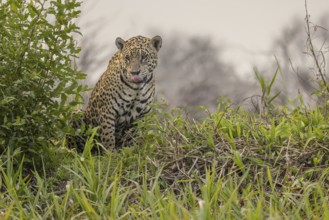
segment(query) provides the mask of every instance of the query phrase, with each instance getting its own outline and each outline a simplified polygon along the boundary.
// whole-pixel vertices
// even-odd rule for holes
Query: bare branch
[[[313,57],[317,70],[325,87],[326,87],[326,89],[329,93],[329,88],[326,81],[325,74],[323,71],[319,62],[318,56],[317,56],[313,45],[311,32],[310,29],[310,19],[309,21],[310,15],[308,14],[307,1],[308,0],[305,0],[305,4],[306,18],[305,17],[306,25],[307,43],[310,52],[312,57]],[[318,27],[317,25],[316,27]]]

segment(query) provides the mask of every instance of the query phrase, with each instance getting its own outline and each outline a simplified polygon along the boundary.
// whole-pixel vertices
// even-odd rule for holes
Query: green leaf
[[[3,105],[7,104],[13,101],[14,99],[15,101],[15,97],[7,97],[1,100],[0,101],[0,106]]]
[[[254,69],[255,74],[257,78],[257,79],[261,86],[262,92],[264,92],[266,87],[264,78],[260,75],[256,69]]]
[[[267,89],[267,95],[270,95],[272,87],[272,86],[274,83],[276,79],[278,71],[279,71],[279,67],[278,66],[273,77],[272,78],[270,83]]]
[[[274,101],[276,97],[277,98],[281,93],[281,91],[278,92],[268,100],[268,104],[269,104],[273,103],[271,102]]]

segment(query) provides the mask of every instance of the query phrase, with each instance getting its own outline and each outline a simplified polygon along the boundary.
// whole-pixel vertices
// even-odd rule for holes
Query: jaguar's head
[[[116,45],[121,52],[121,56],[124,61],[125,68],[124,77],[130,82],[137,83],[141,83],[145,82],[152,77],[153,71],[157,65],[158,59],[157,53],[160,49],[162,44],[162,40],[160,36],[156,36],[150,39],[142,36],[139,36],[130,38],[126,41],[119,37],[116,40]]]

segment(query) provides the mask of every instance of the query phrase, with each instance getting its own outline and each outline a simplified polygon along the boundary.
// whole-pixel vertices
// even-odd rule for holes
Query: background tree
[[[164,96],[172,106],[194,106],[203,105],[212,109],[216,109],[216,102],[220,97],[225,96],[235,102],[239,102],[244,98],[252,94],[253,91],[252,82],[241,79],[237,74],[234,68],[231,64],[224,62],[221,58],[221,47],[216,45],[211,39],[202,37],[192,37],[182,35],[173,35],[169,38],[164,39],[165,43],[160,54],[160,63],[156,72],[158,88],[158,97]]]

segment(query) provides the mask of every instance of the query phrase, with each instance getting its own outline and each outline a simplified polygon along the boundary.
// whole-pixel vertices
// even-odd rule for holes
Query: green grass
[[[131,146],[115,152],[108,152],[100,156],[89,153],[94,142],[89,141],[83,154],[78,154],[64,147],[53,151],[53,160],[43,160],[43,167],[37,167],[32,171],[24,170],[24,160],[15,161],[17,152],[6,152],[6,160],[0,160],[0,171],[2,175],[0,182],[0,219],[7,219],[134,219],[316,219],[329,219],[329,138],[328,134],[329,128],[328,118],[324,109],[318,108],[310,110],[303,107],[298,107],[292,111],[282,108],[273,109],[262,116],[220,103],[218,111],[199,121],[188,119],[181,110],[165,111],[159,106],[141,122],[137,125],[136,136]]]

